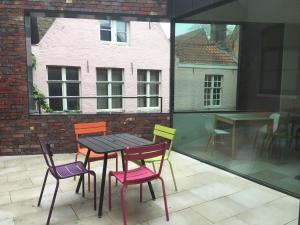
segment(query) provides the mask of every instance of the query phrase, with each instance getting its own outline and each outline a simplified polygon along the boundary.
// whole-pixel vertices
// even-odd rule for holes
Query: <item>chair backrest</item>
[[[154,128],[153,135],[153,142],[154,144],[159,136],[161,138],[168,141],[169,142],[169,146],[168,150],[166,154],[166,158],[168,158],[172,149],[173,145],[173,141],[175,137],[176,129],[167,127],[162,125],[156,124]]]
[[[273,133],[277,131],[279,127],[280,117],[280,113],[273,113],[268,117],[272,119],[273,119]]]
[[[124,160],[125,164],[124,173],[124,183],[126,183],[126,180],[128,168],[128,162],[131,161],[139,161],[149,159],[155,157],[161,157],[161,159],[158,173],[155,175],[159,176],[161,173],[162,168],[164,160],[165,153],[168,147],[168,143],[167,142],[164,142],[160,143],[146,146],[134,147],[128,147],[124,149]]]
[[[44,138],[38,137],[39,143],[41,147],[42,152],[46,163],[48,167],[55,177],[58,177],[58,174],[57,174],[55,165],[53,159],[53,154],[50,148],[50,144],[43,139]]]
[[[99,122],[83,123],[74,124],[74,127],[76,139],[77,141],[78,139],[81,135],[96,134],[106,135],[107,131],[107,122],[103,121]],[[81,145],[77,144],[77,148],[80,149],[80,146]]]

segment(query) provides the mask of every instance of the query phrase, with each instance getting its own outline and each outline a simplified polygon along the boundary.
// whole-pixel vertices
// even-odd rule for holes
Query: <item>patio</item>
[[[128,220],[128,224],[145,224],[149,225],[160,224],[175,224],[182,225],[186,224],[205,225],[215,224],[224,225],[298,225],[299,200],[218,169],[177,153],[173,152],[171,156],[176,174],[179,191],[175,192],[171,177],[168,168],[163,169],[163,176],[166,182],[170,215],[170,222],[165,221],[160,183],[152,183],[158,200],[152,201],[146,185],[144,185],[145,194],[143,203],[139,203],[138,186],[132,186],[127,189],[125,194]],[[42,155],[26,155],[21,156],[6,156],[0,158],[0,179],[1,183],[0,192],[0,225],[15,225],[36,224],[40,225],[45,223],[48,213],[55,185],[52,177],[48,180],[41,206],[37,208],[37,202],[46,168]],[[118,193],[119,187],[113,186],[113,200],[112,211],[108,212],[107,193],[105,194],[103,218],[99,219],[92,207],[92,192],[86,194],[86,199],[74,193],[78,180],[69,179],[61,182],[60,187],[52,217],[51,224],[62,224],[66,225],[77,224],[85,225],[94,224],[113,225],[122,224],[122,217]],[[74,161],[74,154],[55,154],[56,164]],[[102,163],[98,161],[92,164],[92,168],[97,174],[97,189],[99,188]],[[114,169],[114,160],[108,162],[109,171]]]

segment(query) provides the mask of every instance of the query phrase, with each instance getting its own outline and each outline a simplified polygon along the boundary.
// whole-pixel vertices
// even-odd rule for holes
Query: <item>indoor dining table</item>
[[[96,153],[104,154],[101,185],[100,190],[100,195],[98,211],[98,217],[102,217],[102,212],[104,196],[105,185],[107,165],[108,153],[113,152],[121,152],[123,169],[124,170],[123,150],[127,147],[131,147],[144,146],[152,144],[152,142],[148,140],[130,134],[124,133],[116,134],[100,136],[95,136],[83,137],[78,139],[78,143],[88,149],[84,162],[84,166],[86,167],[91,150]],[[148,182],[149,188],[153,199],[155,199],[155,195],[152,186],[150,182]],[[77,185],[76,192],[78,193],[81,185],[82,179],[82,175],[79,180]]]

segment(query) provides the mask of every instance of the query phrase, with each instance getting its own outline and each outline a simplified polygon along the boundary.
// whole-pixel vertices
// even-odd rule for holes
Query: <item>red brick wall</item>
[[[27,76],[24,18],[24,10],[45,10],[66,12],[67,11],[72,11],[88,13],[112,13],[128,14],[142,16],[156,15],[157,16],[166,17],[167,7],[167,0],[117,0],[113,1],[109,0],[105,1],[95,0],[73,0],[73,4],[66,4],[64,0],[44,0],[40,1],[36,0],[2,0],[0,4],[0,155],[38,153],[40,150],[37,145],[36,135],[48,136],[51,140],[56,141],[55,147],[60,151],[74,151],[75,145],[73,123],[105,120],[109,122],[110,132],[128,132],[136,134],[143,134],[149,137],[155,123],[169,124],[168,114],[147,114],[125,115],[81,115],[69,116],[65,115],[39,116],[29,116],[28,111],[28,99]]]

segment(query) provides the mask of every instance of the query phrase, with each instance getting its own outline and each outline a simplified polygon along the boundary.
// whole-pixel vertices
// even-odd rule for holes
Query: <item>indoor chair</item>
[[[49,172],[51,173],[56,180],[56,186],[47,220],[46,225],[49,225],[54,205],[59,185],[59,180],[69,178],[75,176],[79,176],[83,175],[83,180],[84,182],[84,174],[89,173],[87,174],[91,174],[94,178],[94,210],[96,210],[96,176],[95,172],[87,169],[85,167],[81,161],[75,162],[59,165],[55,165],[54,162],[53,158],[53,154],[50,148],[50,144],[49,144],[39,137],[39,141],[42,151],[45,160],[48,167],[47,171],[46,172],[38,202],[38,206],[40,206],[45,186]],[[82,184],[82,196],[84,197],[85,193],[84,192],[84,183],[83,181]]]
[[[126,218],[126,209],[124,201],[124,192],[125,188],[129,185],[140,184],[140,202],[142,202],[142,184],[157,179],[161,180],[166,218],[167,222],[169,219],[167,203],[165,187],[163,179],[160,175],[162,170],[164,160],[165,153],[168,145],[167,141],[162,143],[145,146],[139,147],[129,147],[125,148],[124,153],[124,171],[120,172],[116,171],[117,172],[109,171],[109,211],[112,207],[111,194],[111,177],[114,176],[122,185],[120,189],[121,203],[122,210],[123,220],[124,225],[128,224],[127,223]],[[145,166],[144,161],[155,157],[160,158],[160,164],[159,168],[158,173],[152,170]],[[128,169],[128,161],[136,162],[134,161],[140,161],[143,163],[134,169]]]
[[[77,142],[80,137],[80,136],[97,135],[106,135],[107,131],[107,123],[103,121],[101,122],[81,123],[74,124],[74,128]],[[91,162],[104,159],[104,154],[98,154],[91,151],[89,157],[88,164],[88,169],[90,169],[90,162]],[[88,149],[84,147],[80,146],[81,145],[77,143],[77,151],[75,155],[75,161],[77,161],[79,153],[85,156],[86,156]],[[116,169],[118,172],[118,156],[116,152],[111,152],[113,153],[108,153],[108,159],[113,158],[117,159],[116,160]],[[90,176],[88,176],[88,191],[90,191]]]

